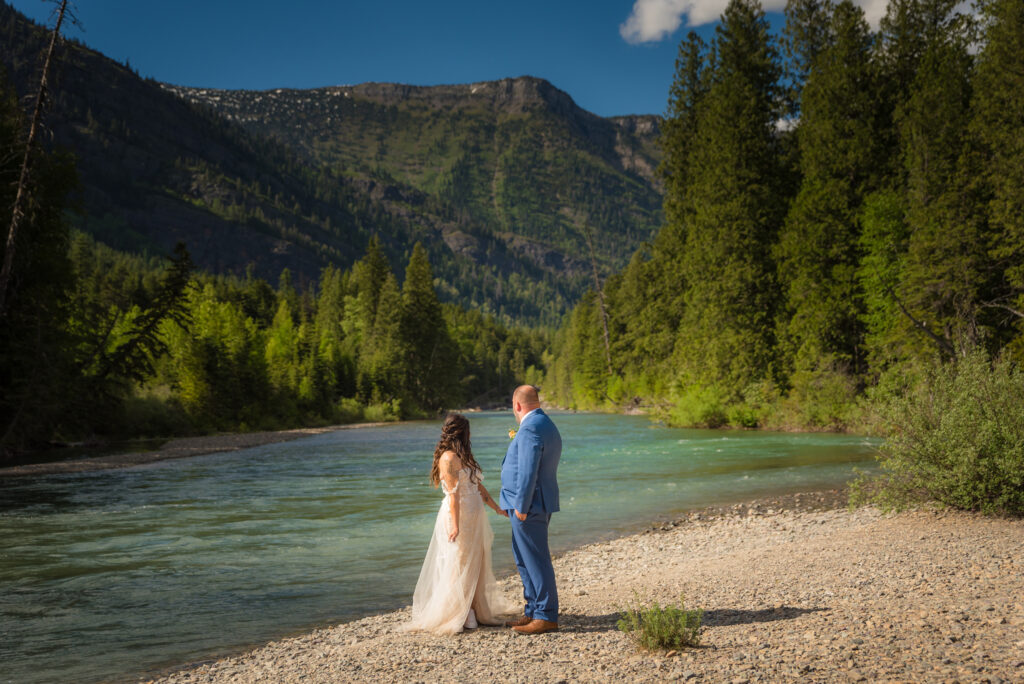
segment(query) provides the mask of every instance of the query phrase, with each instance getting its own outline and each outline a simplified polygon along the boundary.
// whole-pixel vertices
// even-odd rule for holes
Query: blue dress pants
[[[525,521],[520,522],[513,511],[509,511],[512,530],[512,540],[514,557],[524,588],[524,598],[526,603],[524,613],[527,617],[554,622],[558,622],[558,599],[554,573],[548,542],[548,529],[551,513],[530,513]]]

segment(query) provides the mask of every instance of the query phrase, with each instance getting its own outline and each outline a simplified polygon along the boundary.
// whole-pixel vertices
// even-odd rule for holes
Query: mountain
[[[48,122],[55,142],[78,155],[83,213],[74,223],[116,249],[166,254],[177,240],[185,240],[198,266],[214,272],[242,273],[249,267],[273,283],[286,267],[301,281],[312,279],[329,262],[346,268],[362,254],[371,235],[377,235],[393,265],[403,264],[417,240],[428,249],[442,298],[525,323],[554,323],[592,283],[588,238],[602,276],[622,267],[639,244],[651,236],[661,220],[661,192],[653,173],[659,161],[656,116],[602,118],[579,108],[568,95],[542,79],[527,77],[467,85],[424,87],[375,83],[304,90],[234,91],[187,88],[140,78],[134,71],[77,42],[66,41]],[[32,92],[46,36],[44,30],[4,3],[0,5],[0,61],[21,95]]]

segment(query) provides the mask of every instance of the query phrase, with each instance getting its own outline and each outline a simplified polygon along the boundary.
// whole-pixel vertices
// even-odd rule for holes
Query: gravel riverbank
[[[899,681],[926,682],[1024,682],[1024,520],[988,518],[971,514],[925,510],[885,516],[870,507],[850,511],[840,507],[845,495],[837,491],[786,496],[744,504],[704,509],[673,520],[662,520],[640,534],[581,547],[555,559],[562,609],[561,631],[532,638],[501,628],[483,628],[452,637],[398,633],[395,628],[408,617],[408,610],[378,615],[270,643],[243,654],[170,672],[158,681],[165,683],[225,682],[598,681],[818,682]],[[675,654],[639,653],[615,626],[618,608],[630,602],[635,591],[665,604],[685,595],[687,606],[705,610],[702,647]],[[509,596],[519,595],[518,577],[500,582]],[[551,535],[559,534],[555,515]]]

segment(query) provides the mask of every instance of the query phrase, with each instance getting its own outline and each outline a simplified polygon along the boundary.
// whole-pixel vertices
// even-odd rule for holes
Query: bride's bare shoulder
[[[450,450],[446,450],[442,454],[439,460],[440,465],[445,468],[449,468],[458,469],[461,465],[461,460],[455,452]]]

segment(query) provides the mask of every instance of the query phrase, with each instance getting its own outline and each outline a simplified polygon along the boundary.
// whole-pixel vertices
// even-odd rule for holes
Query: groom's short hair
[[[513,399],[514,402],[518,402],[525,406],[530,406],[541,403],[539,401],[538,387],[530,385],[521,385],[514,390]]]

